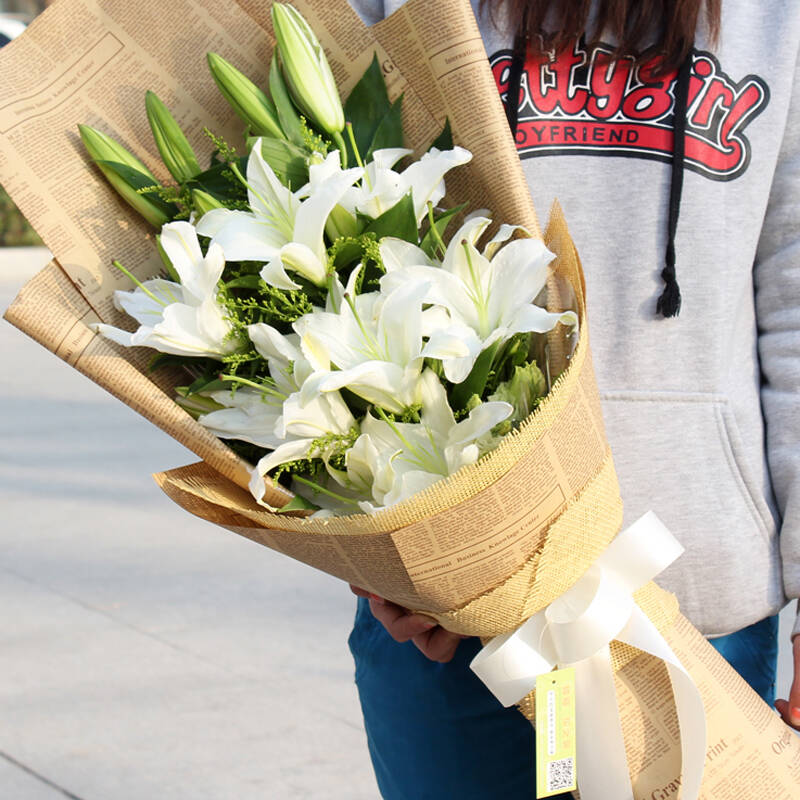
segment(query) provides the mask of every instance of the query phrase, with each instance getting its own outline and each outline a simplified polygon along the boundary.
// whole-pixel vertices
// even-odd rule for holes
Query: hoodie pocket
[[[746,502],[755,521],[767,538],[775,534],[777,522],[767,503],[762,490],[754,477],[754,470],[748,460],[737,423],[730,406],[724,399],[714,401],[713,406],[720,423],[720,438],[726,449],[731,473],[738,484],[741,495]]]
[[[638,508],[647,505],[659,513],[658,505],[695,527],[710,523],[713,517],[732,533],[743,534],[755,525],[765,540],[771,540],[775,533],[776,524],[755,474],[757,470],[749,463],[735,419],[725,396],[712,394],[621,392],[602,395],[609,440],[623,488],[623,501]]]
[[[726,634],[775,612],[783,602],[776,526],[761,487],[767,486],[765,466],[750,462],[747,454],[758,450],[759,431],[752,431],[755,444],[745,448],[725,396],[705,394],[627,392],[602,394],[607,432],[619,478],[627,525],[652,508],[686,549],[682,557],[658,576],[657,583],[677,594],[683,611],[701,631],[710,634]]]

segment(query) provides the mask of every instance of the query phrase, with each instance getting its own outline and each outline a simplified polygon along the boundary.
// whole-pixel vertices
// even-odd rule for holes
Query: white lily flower
[[[277,425],[277,432],[283,441],[270,453],[261,458],[253,470],[249,486],[254,498],[263,506],[264,476],[282,464],[310,457],[318,457],[326,460],[329,455],[323,440],[330,438],[334,446],[336,437],[350,437],[357,423],[338,391],[318,396],[305,405],[300,405],[298,393],[290,396],[283,404],[283,414]]]
[[[268,449],[276,449],[286,442],[286,428],[284,416],[284,405],[298,392],[303,381],[311,373],[311,368],[299,349],[299,337],[295,334],[285,336],[267,324],[260,323],[248,326],[248,334],[257,351],[267,362],[272,384],[260,390],[244,386],[232,391],[225,390],[212,392],[209,396],[226,408],[200,416],[198,421],[221,438],[240,439]]]
[[[410,281],[385,294],[375,292],[352,296],[345,291],[338,312],[318,310],[299,319],[293,326],[301,338],[301,348],[316,372],[302,386],[301,402],[309,402],[317,393],[334,391],[345,387],[366,400],[394,413],[400,413],[419,402],[419,380],[424,357],[453,356],[452,341],[433,346],[423,341],[423,320],[422,303],[429,290],[427,283]]]
[[[140,284],[133,292],[115,291],[114,305],[136,319],[140,326],[134,334],[100,322],[92,326],[95,331],[124,346],[146,346],[164,353],[192,356],[204,356],[218,359],[238,349],[238,341],[230,336],[232,328],[224,309],[216,300],[217,288],[225,263],[222,250],[213,244],[208,248],[207,256],[203,257],[194,227],[187,222],[179,221],[162,226],[161,245],[179,276],[181,284],[157,278]]]
[[[276,329],[264,323],[259,323],[248,326],[248,334],[258,353],[267,360],[270,375],[276,383],[276,388],[288,398],[291,394],[299,390],[303,383],[313,370],[311,365],[300,350],[300,337],[296,334],[283,335]]]
[[[248,333],[258,352],[267,360],[274,387],[263,399],[260,409],[251,405],[245,410],[255,417],[257,413],[265,428],[272,424],[272,438],[268,444],[265,436],[263,445],[274,450],[259,461],[252,474],[250,484],[251,492],[258,502],[262,503],[265,475],[282,464],[311,456],[325,458],[327,454],[324,447],[320,448],[320,440],[351,435],[357,423],[339,392],[333,391],[311,397],[308,402],[300,403],[300,390],[312,373],[312,367],[300,348],[300,337],[296,334],[285,335],[268,325],[261,323],[248,326]],[[224,412],[214,412],[199,420],[205,424],[216,415]],[[252,423],[254,427],[260,423],[253,418]]]
[[[453,338],[461,340],[465,353],[442,360],[445,374],[452,383],[460,383],[468,376],[480,352],[494,343],[523,332],[547,332],[560,322],[566,325],[577,325],[577,316],[571,311],[552,313],[532,303],[546,283],[548,265],[554,256],[539,239],[529,238],[507,242],[516,228],[504,225],[481,253],[477,248],[476,242],[491,221],[485,217],[475,217],[466,221],[450,242],[440,266],[431,261],[422,250],[401,240],[383,238],[380,247],[387,273],[381,280],[381,288],[388,291],[409,281],[426,281],[430,287],[424,301],[447,309],[451,322],[449,327],[440,321],[437,333],[432,332],[430,342],[438,345]]]
[[[334,160],[338,163],[338,151],[331,152],[325,161],[329,168],[325,179],[311,182],[293,193],[281,183],[261,153],[261,141],[257,140],[250,154],[247,167],[247,186],[250,211],[231,210],[222,208],[209,211],[197,223],[198,233],[209,237],[222,248],[228,261],[266,261],[260,275],[267,283],[285,290],[299,289],[300,285],[290,278],[286,270],[296,272],[321,287],[326,283],[327,254],[323,236],[328,216],[352,183],[364,173],[360,168],[345,170],[330,168]]]
[[[434,147],[400,173],[392,169],[399,160],[414,151],[404,148],[390,148],[373,151],[370,161],[365,164],[363,177],[358,184],[349,186],[339,200],[339,205],[354,218],[358,212],[374,219],[390,209],[410,192],[412,196],[417,222],[420,223],[427,213],[427,204],[430,200],[435,206],[445,195],[444,175],[452,168],[469,162],[473,156],[464,148],[457,147],[443,152]],[[330,179],[341,169],[340,164],[329,157],[324,164],[310,169],[310,186],[317,186]]]
[[[476,407],[465,420],[457,423],[448,404],[445,390],[438,378],[431,370],[425,370],[420,381],[422,409],[419,423],[401,423],[376,418],[369,414],[362,421],[362,434],[346,457],[347,477],[353,487],[361,487],[371,484],[372,498],[379,507],[388,506],[404,500],[464,466],[475,462],[483,453],[476,441],[511,414],[512,406],[504,402],[488,402]],[[363,511],[375,510],[375,505],[368,501],[361,504]]]
[[[223,390],[211,392],[208,396],[225,408],[200,416],[197,421],[219,438],[235,439],[248,442],[263,448],[272,449],[279,447],[283,440],[275,434],[280,425],[283,407],[283,397],[273,393],[242,387],[235,391]]]

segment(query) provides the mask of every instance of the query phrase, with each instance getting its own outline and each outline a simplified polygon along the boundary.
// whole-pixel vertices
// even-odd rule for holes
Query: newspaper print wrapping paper
[[[206,72],[205,51],[215,50],[265,85],[272,43],[268,1],[176,0],[168,5],[118,0],[60,0],[0,55],[0,179],[56,258],[22,290],[6,318],[197,453],[204,462],[156,476],[163,489],[188,510],[286,554],[432,615],[451,629],[487,637],[512,630],[572,586],[620,529],[621,506],[592,371],[579,262],[560,211],[555,209],[544,238],[558,256],[556,271],[570,281],[580,304],[581,337],[566,374],[524,429],[482,462],[416,498],[380,514],[319,524],[265,513],[246,492],[248,466],[171,401],[170,391],[178,375],[144,373],[148,354],[120,348],[90,333],[90,321],[126,324],[111,302],[114,290],[130,283],[109,265],[118,256],[142,280],[160,270],[150,230],[123,205],[86,160],[76,131],[78,121],[101,127],[138,155],[163,179],[143,111],[144,90],[153,89],[166,101],[202,158],[212,149],[200,132],[204,124],[238,145],[238,127]],[[496,218],[525,224],[534,235],[541,234],[469,4],[460,0],[435,0],[414,0],[379,25],[367,29],[345,2],[297,1],[325,46],[344,95],[377,52],[393,98],[404,92],[404,118],[410,146],[424,149],[449,117],[456,142],[472,150],[476,158],[447,184],[449,197],[492,210]],[[800,742],[678,612],[674,599],[650,583],[634,596],[690,673],[704,696],[709,741],[701,798],[719,800],[757,796],[791,800],[800,784]],[[612,648],[622,725],[636,800],[663,800],[680,796],[680,749],[669,680],[663,663],[615,641]],[[532,719],[534,698],[529,694],[519,708]],[[559,284],[552,285],[551,303],[557,307]],[[282,502],[284,493],[275,487],[272,500]]]

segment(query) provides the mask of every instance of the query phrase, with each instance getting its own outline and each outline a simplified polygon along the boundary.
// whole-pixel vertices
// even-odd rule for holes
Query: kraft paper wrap
[[[520,430],[480,463],[385,512],[320,522],[265,512],[247,492],[248,466],[171,401],[173,386],[186,380],[180,373],[147,373],[150,351],[126,350],[93,335],[87,324],[100,320],[122,326],[132,324],[112,306],[113,290],[131,288],[131,282],[109,265],[117,257],[142,281],[161,270],[151,230],[120,201],[85,157],[75,130],[80,121],[99,127],[138,154],[160,179],[167,179],[150,137],[142,104],[145,89],[154,89],[170,107],[203,161],[213,147],[200,131],[206,125],[241,147],[240,128],[208,76],[204,52],[214,50],[265,86],[273,41],[267,0],[175,0],[167,5],[126,0],[58,0],[20,37],[0,52],[0,181],[52,251],[56,259],[25,286],[5,316],[11,322],[195,452],[203,462],[155,476],[163,491],[192,513],[271,548],[436,618],[448,629],[485,638],[511,630],[570,587],[621,528],[622,507],[592,369],[581,267],[560,208],[553,209],[544,237],[556,257],[548,304],[558,310],[575,303],[581,321],[579,341],[549,396]],[[393,99],[402,94],[407,143],[421,153],[449,117],[456,142],[470,149],[476,158],[447,180],[450,200],[492,209],[496,219],[525,225],[537,237],[541,232],[471,9],[467,0],[414,0],[373,28],[365,27],[344,0],[296,0],[326,48],[337,81],[345,96],[376,53]],[[792,800],[800,783],[800,743],[678,612],[675,599],[651,583],[636,594],[636,600],[658,628],[701,688],[708,719],[709,746],[702,798],[729,800],[751,797]],[[679,749],[670,686],[662,664],[629,647],[611,643],[626,746],[637,800],[666,800],[680,793]],[[549,343],[554,365],[567,354],[556,336]],[[535,700],[530,694],[519,707],[531,719]],[[268,495],[277,506],[287,494],[275,486]]]

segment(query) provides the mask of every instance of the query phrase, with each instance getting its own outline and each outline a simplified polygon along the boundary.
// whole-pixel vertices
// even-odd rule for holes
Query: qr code
[[[547,788],[548,792],[573,788],[575,783],[574,757],[570,757],[549,762],[547,766]]]

